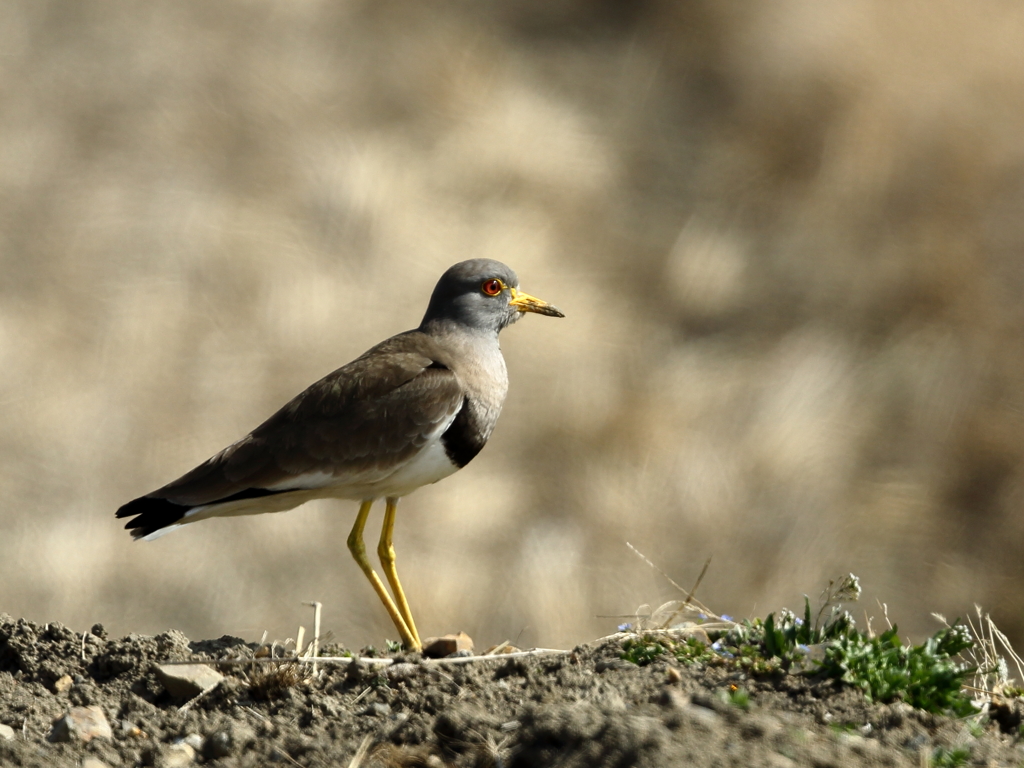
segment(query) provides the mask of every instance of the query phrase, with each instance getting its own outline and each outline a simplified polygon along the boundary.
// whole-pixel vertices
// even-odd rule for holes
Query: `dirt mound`
[[[317,665],[247,662],[259,648],[235,637],[193,643],[174,630],[152,637],[106,638],[101,625],[81,634],[54,623],[42,626],[0,614],[0,766],[186,766],[194,763],[228,766],[296,765],[431,766],[644,766],[679,765],[812,766],[1019,764],[1024,756],[1015,739],[982,717],[960,720],[919,712],[902,703],[885,706],[868,703],[861,693],[832,680],[784,674],[758,678],[712,666],[677,666],[661,660],[642,667],[622,660],[622,638],[610,638],[563,653],[429,661],[411,653]],[[165,663],[198,659],[232,661],[213,665],[223,677],[186,693],[189,683],[170,683]],[[93,735],[96,717],[110,730]],[[329,647],[324,651],[338,657],[344,649]]]

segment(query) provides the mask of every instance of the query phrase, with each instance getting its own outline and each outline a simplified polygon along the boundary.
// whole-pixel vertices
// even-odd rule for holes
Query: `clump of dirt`
[[[623,637],[605,639],[562,654],[427,661],[416,654],[390,654],[390,666],[357,660],[349,664],[291,665],[274,663],[212,664],[225,676],[214,688],[188,702],[171,697],[155,669],[168,661],[251,659],[258,647],[235,637],[193,643],[174,630],[152,637],[134,635],[111,641],[99,625],[81,634],[54,623],[42,626],[0,614],[0,765],[5,766],[248,766],[429,766],[533,768],[552,765],[583,768],[669,765],[822,766],[1019,765],[1024,758],[1016,727],[1009,734],[983,716],[962,720],[920,712],[904,704],[872,705],[860,692],[835,681],[795,674],[758,677],[712,665],[680,666],[662,659],[641,667],[621,659]],[[77,708],[95,706],[108,718],[111,735],[91,738],[58,734],[53,724]],[[324,652],[340,656],[344,650],[333,646]]]

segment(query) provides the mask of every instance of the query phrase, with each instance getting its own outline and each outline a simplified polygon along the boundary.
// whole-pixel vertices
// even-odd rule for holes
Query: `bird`
[[[492,259],[471,259],[453,265],[438,279],[419,327],[390,337],[308,387],[252,431],[179,478],[118,508],[116,518],[130,518],[125,526],[136,540],[151,540],[177,528],[209,518],[287,511],[313,499],[334,498],[360,502],[346,546],[380,599],[408,650],[421,650],[422,643],[397,572],[392,538],[399,499],[425,485],[434,483],[465,467],[486,444],[502,410],[508,387],[507,371],[497,334],[527,313],[565,317],[557,307],[519,290],[519,278],[509,266]],[[377,552],[393,598],[367,558],[363,534],[372,503],[385,498],[385,512]]]

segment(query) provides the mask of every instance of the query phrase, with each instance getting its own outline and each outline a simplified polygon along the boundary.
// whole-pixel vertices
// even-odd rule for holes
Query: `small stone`
[[[190,745],[197,753],[202,749],[203,739],[199,734],[192,733],[179,740],[179,743],[184,743]]]
[[[423,645],[422,652],[425,657],[432,658],[442,658],[463,651],[472,652],[474,646],[471,638],[463,631],[456,634],[449,634],[439,637],[427,638]]]
[[[666,684],[671,685],[680,683],[682,680],[682,676],[678,669],[675,667],[670,666],[666,671]]]
[[[206,664],[196,664],[174,665],[168,664],[156,666],[157,676],[168,692],[174,697],[180,699],[190,699],[212,688],[221,682],[225,678],[221,674]]]
[[[703,628],[697,627],[692,627],[687,634],[687,637],[691,637],[706,646],[710,646],[712,643],[707,633]]]
[[[108,768],[108,765],[100,759],[93,756],[86,756],[81,763],[81,768]]]
[[[62,694],[67,692],[72,686],[74,682],[73,678],[69,675],[65,674],[54,682],[52,686],[53,692],[57,694]]]
[[[180,741],[171,745],[159,759],[158,764],[161,768],[184,768],[190,765],[194,762],[196,755],[196,751],[188,744]]]
[[[243,750],[255,741],[256,737],[255,733],[251,728],[235,722],[227,728],[220,729],[207,736],[203,741],[201,751],[203,758],[210,760],[228,756]]]
[[[79,741],[87,743],[94,738],[101,737],[110,740],[113,736],[111,727],[103,711],[100,707],[94,705],[85,707],[74,707],[64,716],[54,721],[48,740],[52,742],[66,742]]]
[[[90,634],[100,639],[106,639],[107,633],[104,627],[101,623],[97,623],[92,626],[90,630]]]
[[[0,723],[0,740],[9,741],[14,740],[15,736],[15,731],[11,726],[4,724]]]
[[[144,732],[136,725],[131,721],[122,719],[119,724],[120,734],[125,737],[138,738],[144,738],[145,736]]]
[[[207,737],[204,741],[202,751],[203,757],[207,759],[215,759],[228,756],[232,753],[233,745],[231,735],[227,730],[221,730],[215,732]]]

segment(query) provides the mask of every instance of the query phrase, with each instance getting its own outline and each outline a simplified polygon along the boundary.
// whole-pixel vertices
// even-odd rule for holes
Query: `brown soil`
[[[607,639],[558,655],[479,659],[466,664],[423,660],[418,654],[391,654],[396,663],[386,668],[361,661],[345,666],[321,666],[315,675],[308,666],[267,664],[220,667],[226,678],[211,692],[184,707],[165,690],[154,670],[158,661],[249,658],[258,646],[233,637],[191,643],[179,632],[107,640],[99,625],[83,635],[56,624],[42,626],[0,614],[0,722],[14,730],[13,739],[0,735],[0,766],[181,766],[196,763],[220,766],[530,766],[819,766],[1020,765],[1024,754],[1015,737],[1018,723],[1007,722],[1007,733],[983,717],[960,720],[915,711],[904,704],[876,705],[841,683],[795,674],[756,679],[715,667],[677,667],[659,660],[642,668],[621,660],[621,640]],[[98,705],[111,723],[113,737],[66,743],[53,742],[53,723],[74,707]],[[741,688],[750,694],[746,710],[730,702],[729,693]]]

